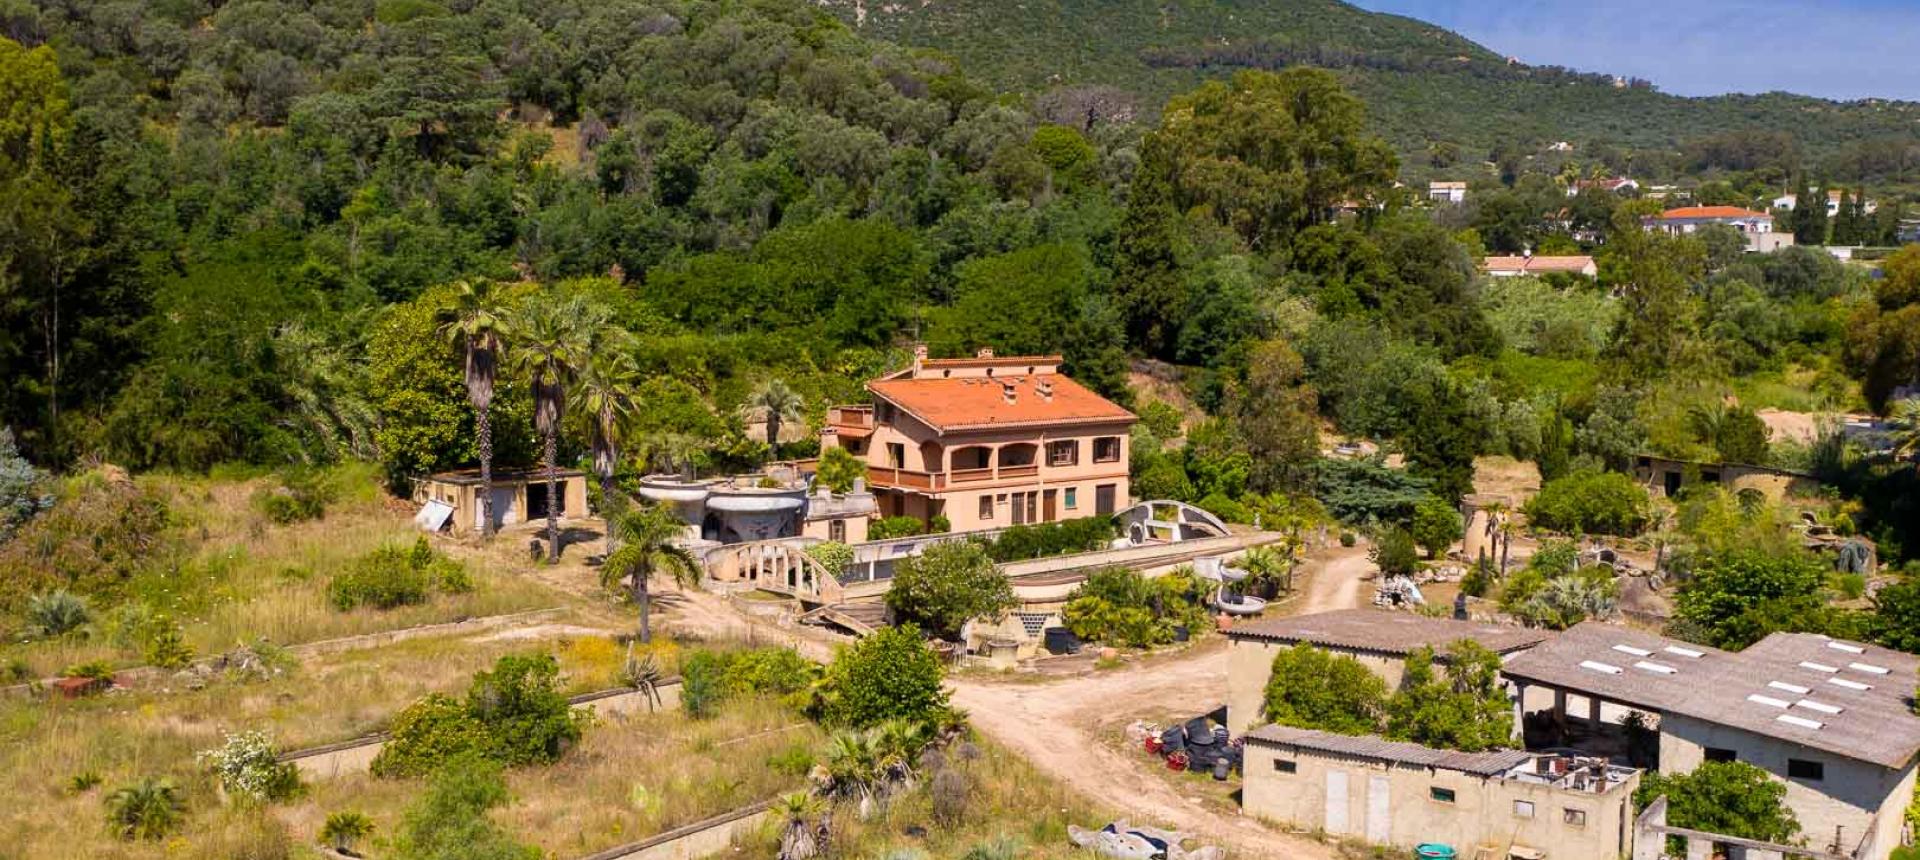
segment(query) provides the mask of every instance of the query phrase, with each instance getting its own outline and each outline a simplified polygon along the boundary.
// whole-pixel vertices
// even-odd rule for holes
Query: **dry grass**
[[[471,594],[437,595],[427,603],[390,610],[335,611],[326,602],[326,589],[332,575],[357,558],[385,544],[410,544],[419,536],[403,513],[390,509],[369,475],[350,471],[339,480],[347,490],[324,519],[287,526],[274,526],[251,505],[251,495],[266,479],[240,481],[154,476],[138,479],[159,483],[168,493],[177,523],[170,528],[186,549],[178,561],[141,575],[128,585],[126,603],[139,602],[174,618],[198,655],[213,655],[262,638],[287,645],[553,606],[562,602],[557,595],[510,564],[483,559],[466,560],[476,588]],[[50,676],[75,663],[103,660],[120,667],[144,663],[138,649],[112,636],[114,608],[96,601],[94,632],[91,636],[0,646],[0,663],[23,664],[34,677]]]
[[[969,742],[979,757],[961,764],[973,787],[965,816],[951,826],[935,821],[923,779],[921,788],[896,799],[871,820],[861,821],[851,806],[843,805],[834,811],[833,856],[868,858],[917,855],[923,858],[962,858],[975,848],[986,849],[983,856],[1044,860],[1048,858],[1090,858],[1095,856],[1069,843],[1066,828],[1069,823],[1096,830],[1113,819],[1115,815],[1049,779],[1016,755],[982,738]],[[778,854],[773,832],[738,847],[744,856],[772,858]],[[958,745],[945,753],[951,758],[962,759]]]
[[[222,681],[200,691],[139,691],[75,701],[10,700],[0,703],[0,797],[10,801],[0,808],[0,839],[10,858],[100,857],[264,857],[244,848],[268,839],[259,814],[220,808],[212,783],[193,761],[193,753],[219,744],[223,731],[266,730],[284,750],[343,739],[382,729],[392,714],[428,692],[461,693],[473,674],[507,652],[549,651],[559,655],[572,692],[597,683],[598,666],[586,665],[576,678],[574,658],[599,649],[562,640],[481,642],[474,638],[440,637],[317,658],[283,678],[249,683]],[[165,775],[187,788],[191,810],[183,833],[163,843],[124,843],[107,833],[101,805],[102,793],[146,775]],[[104,785],[79,796],[64,790],[69,780],[82,772],[100,775]]]

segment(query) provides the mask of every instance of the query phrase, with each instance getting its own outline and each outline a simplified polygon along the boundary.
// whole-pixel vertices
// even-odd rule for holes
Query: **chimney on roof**
[[[1015,383],[1010,380],[1003,380],[1001,383],[1004,401],[1008,404],[1012,404],[1016,401],[1017,393]]]
[[[913,363],[916,370],[920,368],[926,361],[929,355],[928,346],[924,343],[915,343],[913,346]]]
[[[977,358],[984,359],[992,359],[994,356],[994,350],[990,347],[981,347],[977,352]]]
[[[1036,379],[1035,384],[1036,391],[1044,401],[1051,402],[1053,398],[1053,386],[1050,380]]]

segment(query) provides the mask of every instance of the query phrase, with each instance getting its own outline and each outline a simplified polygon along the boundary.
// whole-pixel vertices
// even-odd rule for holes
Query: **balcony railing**
[[[1039,475],[1040,467],[1036,464],[1008,465],[1010,466],[957,469],[939,473],[881,466],[868,466],[868,481],[873,486],[932,491],[942,491],[952,486],[1034,478]]]
[[[995,478],[994,471],[990,466],[982,468],[952,469],[947,474],[949,481],[953,483],[967,483],[991,481]]]
[[[868,471],[868,480],[871,485],[877,486],[924,490],[936,490],[943,489],[946,483],[945,476],[939,474],[898,468],[870,465]]]
[[[1036,477],[1039,472],[1039,467],[1035,464],[1027,464],[1025,465],[1007,465],[998,467],[998,478],[1005,479]]]

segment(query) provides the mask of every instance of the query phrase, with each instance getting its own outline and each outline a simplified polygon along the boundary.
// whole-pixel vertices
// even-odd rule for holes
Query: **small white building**
[[[1468,183],[1461,181],[1434,181],[1429,183],[1428,196],[1429,201],[1453,204],[1463,203],[1466,198],[1468,189]]]
[[[1841,206],[1847,202],[1848,196],[1844,190],[1836,189],[1827,192],[1827,213],[1830,218],[1838,215]],[[1772,208],[1795,212],[1798,201],[1797,194],[1789,193],[1776,198],[1772,202]],[[1865,204],[1865,210],[1868,215],[1876,212],[1878,207],[1877,201],[1869,199]]]
[[[1621,194],[1637,191],[1640,187],[1636,180],[1624,176],[1574,180],[1567,188],[1567,196],[1573,197],[1586,190],[1592,189],[1608,193]]]
[[[1644,222],[1646,229],[1661,231],[1677,236],[1691,235],[1706,225],[1718,224],[1732,227],[1747,237],[1748,251],[1767,252],[1795,244],[1792,234],[1775,232],[1773,215],[1732,206],[1687,206],[1668,210]]]

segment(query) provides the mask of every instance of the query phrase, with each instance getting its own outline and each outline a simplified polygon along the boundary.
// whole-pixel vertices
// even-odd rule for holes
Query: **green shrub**
[[[997,568],[979,543],[967,539],[937,543],[897,563],[895,575],[885,595],[886,604],[896,618],[925,627],[934,635],[944,638],[955,638],[963,624],[977,617],[994,617],[1017,604],[1009,581]]]
[[[150,621],[145,636],[143,656],[147,663],[153,666],[169,669],[180,669],[190,664],[195,656],[195,650],[186,641],[179,625],[166,615],[156,615]]]
[[[1357,536],[1352,531],[1341,531],[1338,538],[1340,546],[1348,548],[1354,547],[1357,543]]]
[[[391,737],[371,763],[373,776],[384,778],[404,778],[424,775],[459,757],[483,754],[487,747],[486,727],[471,715],[461,701],[442,694],[431,694],[407,707],[395,719],[391,728]]]
[[[927,533],[927,525],[920,519],[908,516],[893,516],[880,519],[871,523],[868,530],[869,541],[887,540],[897,538],[915,536]]]
[[[412,564],[408,553],[395,547],[381,547],[351,563],[347,570],[335,576],[329,584],[329,600],[336,610],[347,611],[363,606],[386,609],[426,602],[428,594],[428,581],[423,571]]]
[[[827,487],[834,493],[844,494],[851,491],[856,480],[864,479],[867,475],[867,468],[865,464],[844,448],[836,446],[822,452],[817,468],[816,479],[818,483]]]
[[[690,717],[701,718],[713,715],[724,702],[736,696],[749,695],[766,695],[786,698],[796,704],[799,694],[808,691],[820,676],[821,667],[787,647],[768,647],[742,651],[698,651],[683,658],[681,666],[681,707]]]
[[[836,577],[842,575],[853,561],[855,554],[850,545],[836,541],[827,541],[807,546],[806,554]]]
[[[927,646],[917,628],[910,624],[882,629],[839,651],[826,671],[817,713],[827,722],[863,729],[896,719],[925,724],[938,723],[947,710],[947,694],[942,685],[943,671],[937,655]]]
[[[1071,594],[1062,614],[1065,625],[1082,640],[1134,647],[1147,647],[1173,641],[1175,624],[1199,630],[1207,623],[1206,597],[1210,589],[1185,568],[1153,579],[1124,568],[1110,568],[1094,572]]]
[[[320,470],[303,468],[288,471],[282,474],[277,485],[264,486],[255,491],[251,499],[253,506],[274,524],[284,525],[323,518],[328,505],[334,500],[336,493]]]
[[[1183,434],[1183,417],[1179,410],[1171,405],[1162,401],[1150,400],[1140,409],[1141,425],[1157,439],[1165,440],[1177,438]]]
[[[87,603],[83,598],[64,589],[58,589],[29,598],[26,613],[26,632],[28,636],[38,639],[54,638],[81,631],[92,621],[92,615]]]
[[[768,758],[767,766],[775,772],[794,777],[805,776],[811,771],[815,763],[815,758],[810,748],[802,744],[794,744]]]
[[[986,546],[987,553],[994,562],[1000,563],[1105,549],[1117,532],[1113,519],[1106,517],[1085,517],[1051,523],[1013,526],[998,533]]]
[[[61,675],[65,677],[90,679],[100,681],[112,681],[114,676],[113,667],[105,660],[95,660],[83,663],[70,665],[62,670]]]
[[[352,562],[345,571],[335,576],[329,584],[329,601],[337,610],[346,611],[363,606],[384,609],[424,603],[432,592],[454,594],[471,592],[476,587],[464,565],[434,550],[423,535],[405,550],[396,545],[382,546]]]
[[[508,655],[498,659],[493,670],[476,674],[467,697],[467,710],[486,728],[490,758],[510,766],[554,762],[579,738],[590,712],[573,712],[565,696],[559,692],[558,663],[551,655]]]
[[[467,757],[446,763],[434,777],[427,791],[407,810],[389,855],[394,860],[443,860],[447,858],[483,858],[487,860],[540,860],[544,855],[539,849],[514,842],[507,832],[489,818],[488,811],[505,804],[509,797],[500,764],[480,758]]]
[[[102,784],[103,778],[95,771],[85,771],[72,776],[67,782],[67,791],[72,794],[82,794]]]
[[[117,834],[126,839],[161,839],[178,828],[187,808],[181,790],[169,780],[150,776],[111,792],[103,801],[110,822]]]
[[[1581,470],[1546,484],[1522,509],[1533,525],[1557,532],[1633,536],[1644,530],[1649,522],[1651,504],[1646,492],[1628,476],[1614,472]]]

